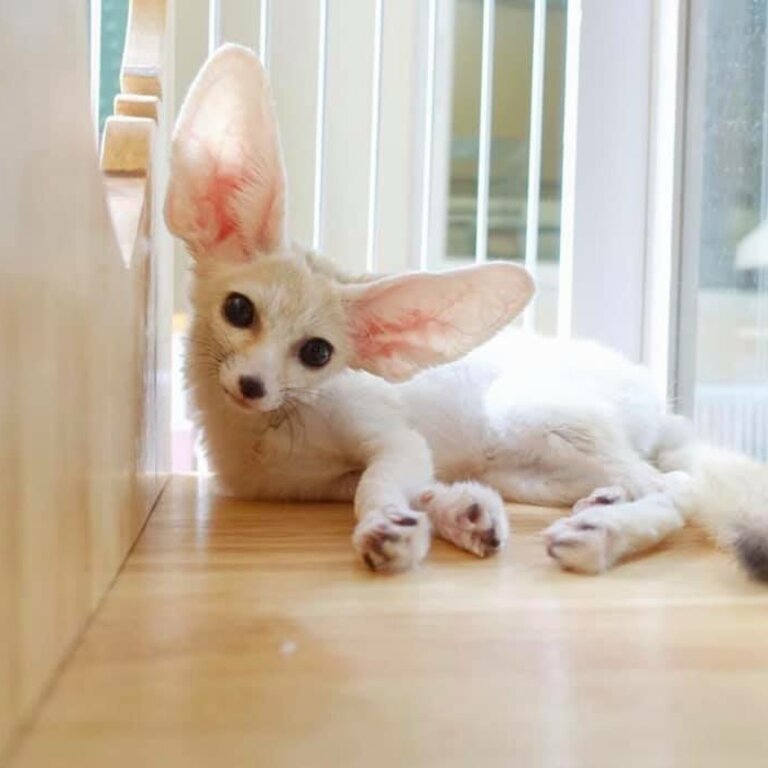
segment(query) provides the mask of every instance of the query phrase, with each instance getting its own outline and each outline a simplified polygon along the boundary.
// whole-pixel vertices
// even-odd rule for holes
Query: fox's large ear
[[[255,55],[244,47],[230,44],[218,49],[202,68],[190,88],[177,120],[172,141],[170,177],[165,204],[165,220],[171,232],[185,241],[193,256],[240,260],[248,259],[255,253],[268,253],[279,247],[285,238],[285,175],[277,124],[270,90],[264,70]]]
[[[534,284],[528,272],[521,267],[506,263],[490,263],[437,274],[419,273],[377,280],[371,283],[346,286],[342,289],[347,313],[353,358],[350,364],[392,380],[401,380],[426,367],[454,360],[490,338],[517,316],[526,305],[534,292]]]

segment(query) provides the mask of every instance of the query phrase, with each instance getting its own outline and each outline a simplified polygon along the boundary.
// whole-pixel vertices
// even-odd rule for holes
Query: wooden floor
[[[653,556],[629,563],[600,578],[559,573],[545,557],[538,532],[554,515],[546,510],[512,509],[514,536],[505,554],[482,562],[437,542],[429,562],[417,572],[397,577],[373,576],[356,563],[350,551],[351,510],[343,505],[264,505],[215,499],[192,478],[176,478],[166,491],[146,531],[12,761],[14,768],[105,767],[325,768],[396,766],[484,767],[572,766],[729,768],[768,765],[768,590],[746,582],[726,556],[708,548],[690,531]]]

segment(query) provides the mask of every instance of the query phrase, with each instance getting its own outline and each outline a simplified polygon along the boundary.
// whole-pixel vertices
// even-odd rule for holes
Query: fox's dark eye
[[[245,328],[251,326],[255,317],[255,309],[253,304],[249,298],[239,293],[230,293],[225,300],[222,309],[225,319],[232,325],[239,328]]]
[[[330,360],[334,351],[332,345],[327,340],[320,338],[312,338],[303,344],[299,351],[299,356],[302,363],[306,366],[312,368],[320,368],[325,366]]]

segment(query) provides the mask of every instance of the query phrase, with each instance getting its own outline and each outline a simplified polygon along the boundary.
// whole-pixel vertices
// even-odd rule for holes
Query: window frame
[[[591,338],[617,349],[634,361],[648,364],[659,389],[674,396],[680,314],[680,252],[687,13],[687,0],[629,0],[621,4],[590,0],[569,0],[563,180],[563,215],[560,283],[559,334]]]

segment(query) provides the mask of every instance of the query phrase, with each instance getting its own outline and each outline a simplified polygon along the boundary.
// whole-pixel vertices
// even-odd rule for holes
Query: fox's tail
[[[675,494],[675,500],[681,512],[687,520],[700,524],[710,533],[717,543],[734,552],[739,562],[752,578],[768,583],[768,466],[741,455],[691,440],[680,440],[674,447],[661,453],[658,460],[660,468],[666,471],[683,470],[691,476],[692,481]]]

